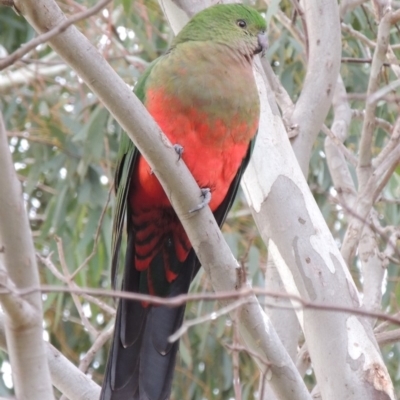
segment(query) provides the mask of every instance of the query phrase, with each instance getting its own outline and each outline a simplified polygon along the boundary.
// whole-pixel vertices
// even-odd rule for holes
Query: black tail
[[[164,306],[153,306],[143,307],[141,303],[124,300],[120,300],[117,312],[113,341],[109,356],[101,394],[100,400],[167,400],[170,394],[177,350],[180,343],[169,343],[168,338],[181,326],[186,306],[171,308]],[[179,272],[177,279],[170,284],[168,298],[188,292],[190,283],[201,266],[192,249],[185,262],[173,269]],[[123,285],[123,290],[131,292],[139,292],[140,281],[144,276],[134,268],[135,256],[135,236],[130,227],[131,218],[128,211],[128,242]],[[251,145],[224,200],[214,213],[217,222],[221,227],[231,207],[239,186],[240,180],[249,160],[251,152]],[[123,220],[123,214],[120,214],[116,248],[113,263],[113,276],[115,276]],[[171,266],[178,261],[170,259]]]
[[[164,306],[150,306],[145,307],[139,302],[121,300],[118,307],[113,340],[108,359],[100,400],[169,400],[177,350],[180,342],[169,343],[167,338],[181,326],[185,310],[185,306],[171,308]],[[192,249],[185,262],[177,279],[172,283],[169,298],[187,292],[191,281],[199,267]],[[134,269],[134,254],[128,250],[123,286],[125,291],[138,292],[141,273]],[[128,243],[128,249],[134,249],[133,243]],[[130,235],[132,240],[135,235]]]

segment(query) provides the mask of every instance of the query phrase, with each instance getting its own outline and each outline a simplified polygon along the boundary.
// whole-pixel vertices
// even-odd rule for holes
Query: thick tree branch
[[[361,306],[353,281],[301,172],[298,168],[280,117],[264,102],[261,109],[261,119],[257,142],[250,164],[244,176],[244,188],[256,222],[264,241],[270,240],[269,250],[272,254],[289,294],[297,293],[303,298],[324,303],[328,306],[339,301],[342,306],[356,308]],[[393,388],[386,368],[373,338],[371,327],[361,318],[338,313],[328,317],[318,312],[310,313],[306,311],[297,313],[307,341],[313,365],[323,398],[342,399],[353,397],[371,399],[371,391],[378,391],[394,400]],[[380,386],[363,378],[365,371],[373,375],[378,374],[384,377],[385,385]],[[262,98],[266,97],[266,93],[262,93]],[[322,384],[329,381],[329,385]]]
[[[2,296],[2,302],[6,315],[6,333],[16,395],[19,400],[51,400],[53,396],[49,371],[46,360],[44,343],[42,337],[42,306],[40,293],[32,293],[19,299]],[[39,278],[29,222],[24,205],[21,186],[16,175],[9,148],[4,124],[0,113],[0,246],[2,258],[9,277],[17,289],[39,285]]]
[[[18,328],[18,321],[24,321],[24,323],[30,324],[34,323],[34,320],[38,318],[37,312],[29,303],[19,296],[15,294],[15,285],[11,281],[8,276],[6,269],[0,259],[0,278],[1,286],[11,288],[11,292],[5,293],[0,294],[0,300],[2,307],[9,317],[11,318],[10,324],[14,325],[15,321]]]
[[[59,391],[63,393],[71,400],[98,400],[100,393],[100,387],[91,379],[83,373],[55,348],[50,343],[45,343],[45,349],[47,360],[50,370],[51,377],[54,385]],[[3,350],[8,351],[7,348],[5,332],[5,318],[4,314],[0,313],[0,346]]]
[[[307,176],[308,166],[313,145],[329,110],[340,66],[341,49],[339,11],[337,2],[332,0],[305,0],[304,8],[308,31],[309,53],[306,76],[300,97],[296,104],[291,121],[291,127],[298,135],[292,139],[292,146],[299,164],[305,176]]]

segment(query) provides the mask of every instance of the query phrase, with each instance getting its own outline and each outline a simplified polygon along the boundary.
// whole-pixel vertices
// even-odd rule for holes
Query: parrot
[[[211,195],[205,202],[199,204],[195,211],[208,204],[219,226],[223,223],[236,195],[241,177],[248,163],[252,145],[258,129],[260,114],[260,102],[253,72],[254,55],[263,54],[267,47],[266,22],[260,13],[251,7],[240,4],[218,4],[197,13],[173,40],[168,51],[150,64],[135,85],[134,92],[160,127],[190,171],[200,187]],[[115,176],[116,204],[113,224],[112,257],[112,283],[116,284],[122,237],[127,237],[122,284],[123,291],[154,295],[167,298],[187,293],[191,282],[199,270],[200,264],[184,229],[155,174],[146,160],[135,147],[127,135],[121,137]],[[172,307],[122,299],[118,303],[114,332],[104,376],[100,400],[169,400],[179,340],[171,343],[167,340],[183,323],[185,306]]]

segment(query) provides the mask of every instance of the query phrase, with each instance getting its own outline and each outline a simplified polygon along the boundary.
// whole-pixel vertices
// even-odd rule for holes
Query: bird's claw
[[[181,159],[183,154],[184,150],[183,146],[182,146],[178,144],[174,144],[173,146],[175,151],[178,155],[178,162]]]
[[[211,200],[211,192],[210,188],[201,188],[201,193],[202,201],[194,208],[190,210],[189,209],[189,213],[193,213],[200,210],[206,206]]]

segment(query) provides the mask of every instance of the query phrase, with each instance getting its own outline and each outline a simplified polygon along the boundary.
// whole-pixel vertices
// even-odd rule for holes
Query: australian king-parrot
[[[211,193],[210,207],[218,223],[222,225],[235,197],[241,177],[249,159],[251,143],[258,128],[260,108],[258,92],[252,70],[254,56],[266,49],[266,24],[264,18],[252,8],[238,4],[212,6],[195,15],[174,39],[168,52],[151,63],[135,87],[135,92],[170,141],[183,147],[182,158],[201,188],[209,188]],[[141,155],[125,134],[121,140],[115,183],[117,195],[114,226],[112,275],[115,283],[122,234],[126,216],[127,246],[122,287],[124,291],[136,292],[168,297],[186,293],[200,266],[189,240],[165,193],[145,159]],[[178,343],[168,343],[168,337],[182,325],[185,306],[172,308],[125,300],[120,300],[117,312],[114,335],[102,389],[101,400],[164,400],[169,399]]]

